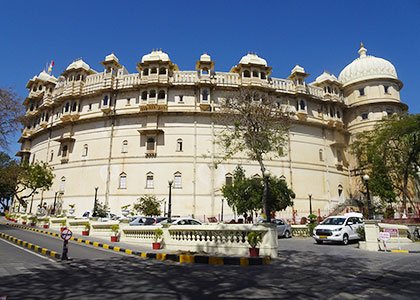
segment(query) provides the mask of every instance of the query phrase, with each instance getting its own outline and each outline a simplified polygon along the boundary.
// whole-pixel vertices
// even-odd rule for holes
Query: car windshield
[[[325,225],[343,225],[346,219],[347,218],[328,218],[326,219],[320,224]]]

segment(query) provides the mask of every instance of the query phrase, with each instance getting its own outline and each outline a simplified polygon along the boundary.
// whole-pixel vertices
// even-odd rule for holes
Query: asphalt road
[[[8,299],[163,299],[306,299],[419,299],[420,291],[420,272],[419,268],[420,254],[408,254],[368,252],[357,249],[357,243],[349,246],[333,245],[316,245],[312,239],[293,239],[279,239],[279,258],[274,260],[269,265],[255,266],[220,266],[196,264],[185,264],[126,256],[110,253],[114,257],[86,259],[77,258],[65,263],[58,262],[59,268],[45,263],[42,269],[28,268],[28,273],[37,275],[18,274],[6,276],[0,275],[0,296],[7,295]],[[0,262],[2,266],[4,254]]]

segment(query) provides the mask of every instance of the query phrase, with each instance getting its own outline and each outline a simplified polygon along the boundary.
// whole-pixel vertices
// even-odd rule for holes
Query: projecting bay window
[[[145,157],[148,158],[152,158],[156,157],[157,153],[158,138],[159,134],[164,134],[163,130],[155,128],[149,128],[145,127],[147,128],[139,129],[138,131],[141,135],[141,146],[143,146],[144,144],[145,150]]]

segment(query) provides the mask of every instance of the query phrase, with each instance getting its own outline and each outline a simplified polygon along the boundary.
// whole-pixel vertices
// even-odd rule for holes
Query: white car
[[[168,220],[165,220],[160,223],[155,225],[158,226],[162,224],[169,224],[167,223],[174,225],[202,225],[202,223],[201,222],[197,220],[192,218],[187,217],[185,218],[172,218],[171,222],[168,222]]]
[[[347,213],[343,216],[331,216],[326,219],[319,225],[314,228],[313,233],[313,237],[318,244],[328,241],[340,242],[347,246],[349,240],[356,240],[360,239],[357,229],[365,224],[362,219],[363,215],[359,213]]]

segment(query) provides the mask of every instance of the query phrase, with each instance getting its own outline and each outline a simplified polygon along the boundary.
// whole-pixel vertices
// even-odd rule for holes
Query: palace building
[[[399,92],[403,85],[398,77],[394,66],[387,60],[366,54],[367,50],[362,45],[357,58],[343,69],[338,77],[325,72],[310,83],[304,82],[308,74],[303,67],[296,65],[287,79],[270,77],[271,68],[264,59],[254,54],[247,54],[228,72],[214,71],[215,63],[207,53],[200,56],[194,71],[181,71],[165,52],[157,49],[144,56],[137,65],[138,72],[130,74],[114,54],[109,54],[101,63],[104,69],[97,72],[81,59],[75,60],[57,78],[44,71],[27,82],[29,94],[24,103],[26,110],[23,133],[19,141],[22,145],[17,155],[30,162],[45,161],[54,168],[55,178],[51,190],[35,195],[34,207],[42,201],[52,208],[54,201],[59,209],[67,210],[70,204],[75,204],[76,216],[92,209],[96,190],[98,201],[108,205],[112,213],[121,214],[121,207],[134,202],[142,195],[153,195],[168,200],[168,181],[172,179],[172,215],[193,215],[199,219],[219,216],[222,206],[221,186],[231,180],[235,167],[240,163],[250,177],[260,173],[258,163],[239,156],[220,162],[223,152],[215,142],[219,128],[213,117],[221,101],[229,94],[241,87],[249,87],[265,91],[273,96],[278,105],[291,116],[292,121],[286,156],[265,162],[268,169],[274,175],[283,177],[296,194],[294,207],[278,214],[291,219],[293,208],[300,217],[309,215],[309,195],[311,195],[313,211],[326,215],[358,189],[358,183],[351,171],[355,166],[349,150],[352,137],[355,133],[369,129],[384,116],[407,110],[407,106],[401,102]],[[234,216],[224,201],[224,220]]]

